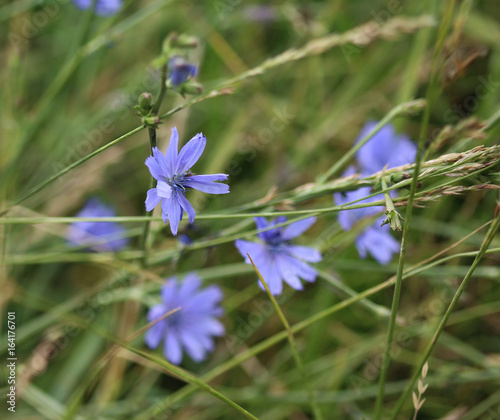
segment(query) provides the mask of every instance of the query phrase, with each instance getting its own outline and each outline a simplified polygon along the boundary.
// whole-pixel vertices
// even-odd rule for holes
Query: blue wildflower
[[[389,263],[392,258],[393,253],[399,252],[399,243],[391,236],[389,226],[380,226],[383,221],[383,217],[377,219],[373,225],[368,227],[361,232],[355,240],[355,244],[359,254],[362,258],[366,258],[368,252],[380,263],[384,265]],[[361,219],[372,216],[382,211],[375,206],[370,207],[341,211],[338,215],[338,220],[342,229],[346,231],[350,230]],[[371,194],[371,187],[363,187],[356,190],[343,193],[334,193],[334,200],[336,204],[341,206],[359,199],[355,204],[369,203],[383,199],[383,194],[361,200],[359,200]]]
[[[383,195],[376,196],[364,199],[363,198],[371,194],[371,187],[363,187],[356,190],[343,193],[334,193],[334,200],[337,206],[342,206],[348,203],[358,200],[355,204],[369,203],[383,199]],[[375,214],[381,211],[372,206],[370,207],[360,208],[338,212],[338,221],[343,230],[349,230],[361,219]],[[351,166],[344,172],[343,176],[353,175],[356,172],[354,166]]]
[[[356,152],[356,159],[360,167],[362,174],[373,173],[380,171],[388,164],[388,169],[414,162],[416,157],[417,149],[416,145],[405,135],[398,135],[391,124],[387,124],[362,147]],[[365,124],[356,142],[360,140],[364,137],[374,128],[377,123],[374,120]]]
[[[197,74],[197,66],[189,63],[184,57],[176,55],[170,58],[168,62],[169,74],[169,78],[173,87],[175,87],[187,81],[192,77],[195,77]]]
[[[172,363],[177,365],[181,363],[183,356],[183,348],[194,361],[199,362],[205,359],[207,353],[213,351],[214,347],[213,336],[222,336],[225,331],[224,327],[217,318],[223,314],[223,309],[218,305],[223,296],[220,287],[213,285],[201,289],[201,280],[196,274],[192,273],[186,276],[181,283],[175,277],[168,279],[161,291],[162,303],[152,307],[148,313],[147,318],[150,323],[180,306],[181,309],[155,324],[145,333],[145,342],[151,349],[155,349],[162,343],[165,358]]]
[[[405,135],[398,135],[392,125],[387,124],[367,143],[357,151],[355,156],[360,169],[361,174],[370,174],[380,171],[387,165],[388,169],[413,162],[416,157],[417,149],[414,143]],[[380,226],[384,218],[380,218],[371,226],[363,230],[354,241],[361,257],[366,258],[368,251],[380,264],[388,264],[392,258],[393,254],[399,252],[399,244],[391,235],[388,227]],[[356,222],[365,217],[371,216],[379,212],[375,207],[369,207],[339,212],[338,219],[343,230],[350,230]],[[364,187],[357,190],[344,193],[334,193],[334,200],[337,205],[343,205],[370,195],[372,190],[368,187]],[[356,141],[360,141],[364,137],[378,124],[372,120],[364,126]],[[366,203],[383,199],[383,194],[359,201],[358,203]],[[349,167],[344,176],[354,174],[355,167]],[[396,192],[391,192],[391,196],[395,196]]]
[[[102,16],[110,16],[118,13],[122,9],[123,5],[123,0],[97,0],[95,6],[95,14]],[[79,9],[86,10],[92,6],[93,0],[71,0]]]
[[[366,258],[368,251],[381,265],[386,265],[392,260],[393,254],[398,253],[400,249],[400,244],[390,233],[390,229],[380,225],[381,220],[379,220],[376,225],[367,228],[356,238],[355,242],[357,250],[362,258]]]
[[[258,233],[258,237],[264,242],[259,243],[243,240],[236,240],[235,244],[240,254],[244,257],[247,264],[251,263],[246,253],[248,253],[264,279],[273,295],[278,295],[282,292],[283,280],[296,290],[302,290],[303,286],[299,278],[309,282],[314,282],[317,276],[317,271],[304,262],[317,262],[321,260],[321,253],[312,247],[293,245],[289,241],[301,234],[316,222],[316,218],[312,217],[284,226]],[[285,222],[287,218],[283,216],[279,216],[269,223],[262,217],[254,217],[255,222],[259,230]],[[259,280],[259,286],[264,290],[262,283]]]
[[[67,240],[69,245],[75,247],[85,246],[91,249],[103,252],[116,252],[126,247],[129,242],[129,238],[124,237],[125,232],[125,228],[119,224],[114,222],[87,222],[81,221],[70,224],[67,233]],[[105,204],[95,197],[87,201],[84,207],[75,217],[113,217],[117,214],[114,208]]]
[[[214,182],[228,180],[228,174],[193,175],[189,170],[196,163],[203,152],[206,144],[206,139],[201,132],[195,136],[178,152],[178,132],[174,126],[166,153],[163,155],[157,147],[153,148],[153,156],[148,157],[145,162],[154,178],[158,181],[157,187],[149,190],[145,203],[147,211],[151,211],[161,202],[163,221],[170,220],[170,227],[173,235],[177,234],[179,223],[183,215],[183,210],[188,214],[189,223],[193,223],[195,219],[195,210],[185,196],[187,190],[193,189],[212,194],[224,194],[229,193],[229,185]]]

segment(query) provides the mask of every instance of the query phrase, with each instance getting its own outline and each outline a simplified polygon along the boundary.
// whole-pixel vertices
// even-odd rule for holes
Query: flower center
[[[180,313],[179,312],[181,311],[177,311],[168,316],[166,319],[168,323],[169,327],[174,327],[179,325],[180,323],[181,325],[182,317]]]
[[[286,250],[287,247],[289,243],[287,242],[289,241],[278,241],[276,242],[268,242],[268,247],[267,247],[270,253],[280,253]]]
[[[174,198],[178,192],[182,192],[184,195],[186,191],[186,187],[183,185],[184,179],[184,174],[182,175],[174,175],[172,178],[166,179],[167,184],[172,188],[172,191]]]
[[[283,240],[281,236],[281,232],[278,230],[277,230],[273,232],[272,233],[267,239],[267,243],[272,246],[275,247],[279,247],[283,242]]]

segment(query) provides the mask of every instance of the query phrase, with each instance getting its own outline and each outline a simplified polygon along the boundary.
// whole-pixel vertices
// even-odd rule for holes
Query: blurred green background
[[[343,33],[371,20],[381,28],[391,19],[408,18],[387,37],[374,36],[367,45],[348,44],[273,68],[231,86],[234,90],[192,105],[164,119],[157,133],[160,150],[166,150],[171,127],[176,126],[184,143],[200,131],[208,138],[207,149],[195,167],[196,173],[229,173],[230,195],[209,196],[192,192],[192,201],[199,215],[220,212],[262,199],[275,187],[280,194],[314,181],[349,150],[366,120],[381,120],[396,104],[425,96],[444,2],[420,1],[290,1],[261,3],[232,0],[205,1],[128,1],[120,14],[105,19],[77,9],[69,0],[0,2],[0,69],[1,209],[6,208],[39,184],[100,147],[141,125],[133,109],[141,92],[158,93],[159,75],[150,63],[159,55],[164,38],[174,31],[198,36],[200,44],[189,57],[200,66],[198,80],[207,91],[281,53],[332,33]],[[217,283],[224,291],[226,337],[218,339],[216,351],[199,365],[186,358],[183,367],[199,377],[212,374],[234,356],[284,329],[282,323],[270,308],[267,296],[259,290],[250,266],[245,265],[232,242],[185,252],[162,222],[152,222],[153,247],[160,263],[141,269],[137,262],[142,223],[125,223],[133,240],[128,250],[115,256],[73,251],[65,243],[66,224],[2,224],[2,355],[6,354],[6,312],[16,311],[18,376],[26,381],[15,414],[5,411],[1,418],[70,418],[109,419],[152,418],[151,408],[158,407],[157,419],[234,419],[242,415],[201,389],[188,396],[185,383],[166,373],[163,367],[122,348],[93,379],[96,363],[114,343],[112,336],[127,337],[146,324],[147,307],[156,302],[160,278],[197,270],[207,283]],[[500,276],[498,252],[486,255],[461,299],[429,361],[428,388],[418,419],[500,419]],[[371,419],[388,319],[357,303],[315,323],[296,334],[296,342],[325,419]],[[440,93],[432,105],[426,144],[430,145],[442,128],[472,117],[484,122],[500,111],[500,6],[498,1],[456,2],[452,24],[441,55]],[[11,211],[8,216],[74,216],[90,196],[97,196],[116,207],[118,216],[142,216],[150,175],[143,161],[150,154],[147,130],[141,130],[73,169]],[[316,266],[324,273],[301,293],[287,287],[279,302],[291,326],[347,298],[335,284],[341,282],[359,293],[394,276],[398,259],[383,267],[371,258],[360,259],[353,242],[357,232],[342,232],[333,213],[326,213],[297,243],[320,248],[325,259]],[[388,413],[401,394],[449,301],[474,258],[464,255],[429,268],[404,281],[399,313],[404,321],[395,331],[397,354],[389,369],[384,410]],[[304,384],[285,339],[214,377],[210,385],[261,419],[298,419],[312,418]],[[409,265],[421,262],[463,238],[492,218],[498,193],[488,190],[440,197],[415,210],[406,260]],[[499,128],[494,124],[478,139],[476,122],[471,140],[468,132],[458,132],[428,157],[433,159],[447,153],[498,144]],[[193,236],[196,241],[253,230],[251,219],[198,220]],[[423,118],[420,113],[395,120],[395,127],[417,141]],[[453,248],[453,253],[479,250],[486,229]],[[161,108],[162,114],[191,99],[169,91]],[[298,210],[333,206],[331,193],[300,204]],[[369,297],[378,307],[391,308],[392,287]],[[435,22],[410,30],[408,22],[429,15]],[[409,397],[399,418],[411,418],[414,410]],[[146,351],[141,335],[130,344]],[[487,182],[480,178],[466,181],[465,186]]]

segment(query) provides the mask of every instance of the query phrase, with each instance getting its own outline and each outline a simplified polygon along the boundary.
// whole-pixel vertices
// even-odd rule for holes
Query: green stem
[[[168,372],[180,378],[186,382],[202,389],[229,405],[246,417],[255,420],[259,419],[246,410],[213,388],[204,381],[181,368],[151,354],[138,349],[129,344],[128,341],[109,333],[103,328],[87,322],[81,318],[76,316],[72,317],[76,322],[81,324],[82,328],[87,328],[91,331],[108,340],[112,341],[118,346],[126,349],[137,355],[158,365],[165,369]]]
[[[145,212],[147,218],[144,224],[143,231],[141,236],[140,247],[143,253],[141,259],[141,266],[146,268],[147,262],[147,241],[149,234],[151,222],[153,219],[151,216],[153,211],[149,212]],[[155,180],[156,179],[152,178],[150,184],[150,189],[154,188],[155,184]]]
[[[441,53],[448,28],[451,22],[454,4],[454,0],[451,0],[447,2],[443,18],[438,33],[438,38],[434,54],[430,79],[426,94],[427,105],[425,108],[420,133],[414,173],[412,180],[405,217],[401,246],[393,298],[386,342],[385,346],[380,374],[378,391],[375,405],[374,420],[380,420],[382,413],[382,407],[388,370],[391,358],[390,354],[396,322],[403,277],[405,258],[414,200],[418,182],[418,177],[420,170],[430,116],[430,112],[431,104],[436,96],[438,85],[439,58]]]
[[[384,282],[377,285],[358,294],[321,311],[310,317],[294,325],[290,328],[291,332],[295,334],[315,323],[337,312],[392,286],[396,280],[395,275]],[[245,361],[257,355],[283,340],[287,338],[287,331],[281,331],[237,355],[213,369],[200,378],[208,382],[239,365]],[[192,386],[187,386],[171,395],[166,399],[153,406],[138,416],[133,420],[146,420],[158,414],[193,393],[197,388]],[[409,268],[403,277],[407,278],[425,270],[427,266],[421,266],[419,269],[417,265]],[[438,264],[443,261],[439,260],[434,263]]]
[[[152,107],[152,111],[150,112],[156,116],[158,116],[160,108],[166,93],[167,89],[167,84],[166,86],[167,78],[167,64],[164,64],[161,69],[161,85],[159,94],[155,102]],[[156,130],[154,130],[155,134],[154,135],[154,142],[155,146],[153,147],[156,147]]]
[[[301,358],[297,349],[294,337],[289,324],[280,307],[274,296],[272,294],[266,282],[256,266],[255,265],[250,255],[247,253],[248,258],[249,258],[254,269],[265,288],[266,291],[273,305],[285,328],[292,353],[301,374],[302,375],[310,403],[314,414],[315,419],[322,420],[322,416],[309,383],[308,377],[303,365]]]
[[[176,366],[169,363],[164,360],[132,347],[128,345],[122,345],[130,351],[150,361],[163,367],[186,382],[198,387],[204,390],[232,407],[246,417],[255,420],[259,419],[240,406],[210,386],[203,380]]]
[[[167,79],[167,64],[164,64],[161,69],[161,85],[159,94],[152,107],[151,112],[154,116],[158,116],[160,107],[166,93],[167,89],[166,83]],[[143,252],[141,263],[142,267],[145,267],[147,263],[147,241],[150,229],[150,219],[145,221],[140,248]],[[151,156],[153,153],[153,149],[157,147],[157,132],[155,127],[148,127]],[[152,176],[150,184],[150,188],[154,188],[156,180]],[[146,216],[152,215],[152,212],[145,211]]]
[[[497,203],[497,209],[498,213],[490,227],[481,246],[479,251],[476,256],[466,275],[462,281],[447,309],[426,349],[422,358],[419,364],[416,368],[412,378],[397,403],[392,414],[391,419],[395,419],[412,389],[424,365],[427,361],[437,343],[439,337],[447,323],[449,318],[460,298],[475,270],[489,247],[500,227],[500,203]]]
[[[325,271],[321,270],[317,270],[319,277],[327,282],[347,296],[352,297],[356,296],[357,292],[346,285],[341,281],[329,273]],[[363,306],[377,316],[384,319],[390,317],[390,310],[384,306],[375,303],[368,299],[363,299],[358,302]]]

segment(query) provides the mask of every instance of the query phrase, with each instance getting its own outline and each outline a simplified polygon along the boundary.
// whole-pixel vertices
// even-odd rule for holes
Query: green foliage
[[[122,13],[105,19],[75,8],[71,2],[21,0],[0,5],[2,69],[0,75],[0,220],[1,352],[3,365],[9,356],[8,313],[15,312],[15,351],[17,359],[16,413],[6,413],[4,418],[91,419],[230,419],[242,417],[270,419],[309,418],[374,418],[378,406],[379,418],[438,418],[495,419],[500,415],[498,318],[500,305],[498,217],[500,88],[500,28],[497,2],[347,2],[277,2],[258,10],[242,1],[220,0],[206,2],[128,1]],[[195,270],[206,284],[215,283],[224,290],[226,336],[217,339],[215,351],[201,365],[187,359],[177,368],[143,344],[147,310],[156,303],[163,279]],[[149,156],[152,130],[160,150],[165,150],[173,125],[185,140],[202,131],[208,140],[206,151],[194,168],[199,173],[229,173],[230,194],[218,196],[191,191],[189,197],[198,214],[194,228],[181,221],[180,229],[195,240],[188,246],[174,238],[157,213],[144,216],[144,202],[151,177],[143,161]],[[296,242],[322,250],[318,280],[300,292],[287,287],[274,304],[258,287],[253,267],[245,264],[234,246],[234,239],[256,237],[252,218],[256,213],[268,217],[287,214],[289,223],[315,215],[319,221]],[[340,177],[357,149],[375,133],[353,145],[361,128],[368,119],[393,123],[399,132],[406,133],[421,146],[420,162],[365,176]],[[118,216],[105,219],[123,224],[132,242],[128,249],[115,254],[68,247],[65,232],[88,197],[97,195],[117,207]],[[351,231],[342,231],[336,220],[337,212],[374,205],[384,206],[395,238],[405,237],[401,259],[384,266],[358,255],[353,241],[370,221],[358,223]],[[187,98],[159,87],[163,71],[150,65],[164,52],[162,43],[172,33],[191,34],[200,42],[188,54],[198,64],[203,93]],[[332,193],[352,190],[372,186],[373,196],[384,193],[384,200],[341,207],[333,204]],[[168,47],[194,46],[194,38],[184,38]],[[1,378],[3,396],[9,392],[7,369]],[[266,19],[253,20],[259,10]]]

